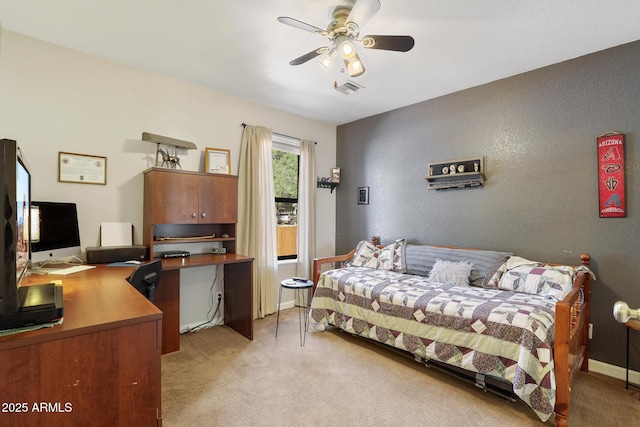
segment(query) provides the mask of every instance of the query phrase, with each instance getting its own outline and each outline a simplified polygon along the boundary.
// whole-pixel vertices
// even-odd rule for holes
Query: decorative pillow
[[[517,256],[510,256],[506,263],[508,271],[509,270],[514,269],[514,268],[522,266],[543,266],[542,262],[533,261]]]
[[[502,276],[507,270],[507,260],[511,257],[507,256],[497,261],[489,268],[485,277],[482,283],[482,288],[494,289],[498,289],[498,285],[499,281]]]
[[[400,239],[395,242],[396,246],[394,251],[393,264],[392,270],[396,272],[405,273],[407,272],[406,261],[405,262],[406,256],[406,239]]]
[[[349,264],[353,266],[365,267],[383,270],[389,270],[403,272],[406,270],[404,259],[404,252],[405,240],[401,239],[383,248],[378,248],[370,242],[363,240],[357,245],[355,254]]]
[[[457,286],[469,286],[469,277],[474,264],[466,261],[451,262],[449,261],[444,261],[437,259],[429,275],[429,280],[435,282]]]
[[[353,266],[376,268],[378,263],[377,259],[374,255],[378,252],[378,248],[366,240],[361,240],[356,247],[356,250],[352,259],[349,264]]]
[[[568,294],[572,287],[574,274],[574,267],[566,266],[541,266],[521,265],[505,272],[499,281],[498,286],[499,289],[508,290],[550,297],[560,301]]]

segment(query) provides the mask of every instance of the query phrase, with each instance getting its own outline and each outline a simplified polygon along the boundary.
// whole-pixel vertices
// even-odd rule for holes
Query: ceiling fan
[[[321,47],[305,54],[289,62],[290,65],[299,65],[317,57],[320,64],[327,70],[331,69],[338,52],[346,65],[350,77],[357,77],[364,73],[365,68],[357,52],[356,43],[361,44],[364,48],[406,52],[412,49],[415,43],[413,37],[400,35],[366,35],[360,39],[360,29],[380,10],[380,0],[356,0],[352,5],[336,6],[332,13],[332,20],[325,30],[290,17],[278,17],[278,22],[328,38],[331,43],[327,46]]]

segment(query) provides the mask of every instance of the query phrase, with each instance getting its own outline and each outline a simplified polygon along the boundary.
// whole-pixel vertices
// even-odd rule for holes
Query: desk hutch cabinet
[[[158,168],[152,168],[144,171],[144,225],[143,236],[144,244],[148,246],[152,256],[155,252],[153,248],[157,245],[178,244],[200,242],[219,242],[226,248],[228,253],[235,253],[236,224],[237,218],[238,176],[190,172]]]

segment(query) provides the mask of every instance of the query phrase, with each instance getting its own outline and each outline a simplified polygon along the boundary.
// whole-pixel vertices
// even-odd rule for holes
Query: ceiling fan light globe
[[[322,55],[318,60],[318,61],[323,68],[327,71],[330,69],[333,63],[332,59],[325,55]]]
[[[353,57],[357,54],[356,47],[352,41],[347,37],[342,35],[337,38],[335,42],[339,49],[340,53],[344,60],[348,60]]]
[[[333,46],[321,55],[318,59],[318,61],[323,68],[327,71],[333,66],[334,60],[337,54],[337,50],[335,46]]]
[[[348,73],[350,77],[357,77],[363,74],[365,70],[363,63],[357,55],[356,55],[348,60],[345,60],[345,65],[346,63]]]

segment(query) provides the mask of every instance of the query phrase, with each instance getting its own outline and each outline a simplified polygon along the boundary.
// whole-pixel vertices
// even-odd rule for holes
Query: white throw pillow
[[[429,280],[435,282],[457,286],[469,286],[469,278],[473,265],[471,262],[463,261],[455,262],[445,261],[437,259],[429,275]]]

